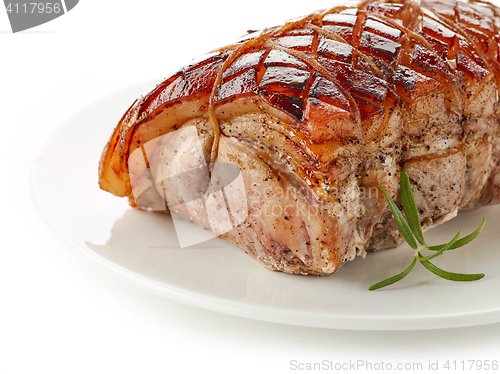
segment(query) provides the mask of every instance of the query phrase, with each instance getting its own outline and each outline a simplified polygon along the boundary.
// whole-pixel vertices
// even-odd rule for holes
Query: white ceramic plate
[[[290,275],[267,270],[236,247],[218,238],[187,248],[180,249],[170,216],[164,214],[137,210],[129,207],[126,201],[99,190],[97,180],[98,162],[102,149],[123,113],[138,95],[153,86],[153,81],[111,94],[89,105],[63,124],[43,145],[32,165],[31,176],[32,193],[42,215],[83,254],[112,272],[137,285],[175,300],[224,313],[273,322],[328,328],[378,330],[402,330],[443,328],[486,324],[500,321],[500,250],[498,224],[500,217],[500,207],[490,207],[467,213],[425,234],[429,243],[439,243],[451,239],[460,228],[465,234],[475,229],[486,216],[488,221],[483,233],[472,244],[436,259],[436,264],[450,271],[486,273],[486,277],[478,282],[462,283],[440,279],[419,266],[404,280],[388,288],[372,292],[366,291],[370,285],[402,271],[412,260],[413,251],[404,244],[396,250],[381,251],[348,263],[334,275],[323,277]]]

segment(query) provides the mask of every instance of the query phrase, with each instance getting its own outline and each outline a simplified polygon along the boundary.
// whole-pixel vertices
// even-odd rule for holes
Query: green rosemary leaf
[[[382,186],[378,185],[379,189],[383,192],[388,203],[392,213],[399,228],[403,236],[406,241],[413,249],[417,249],[418,246],[414,236],[406,220],[403,215],[390,196],[386,192]]]
[[[458,240],[449,248],[446,250],[452,250],[463,246],[469,243],[477,237],[485,226],[486,218],[483,218],[482,224],[472,233],[463,238]],[[440,245],[436,246],[432,246],[428,247],[429,250],[433,250],[437,251],[441,250],[444,245]]]
[[[405,240],[415,251],[415,255],[413,261],[407,269],[396,275],[373,285],[368,288],[370,291],[382,288],[397,282],[405,277],[412,271],[418,259],[424,267],[436,275],[447,280],[458,281],[475,281],[481,279],[485,276],[483,273],[471,274],[466,274],[449,272],[442,269],[431,263],[430,260],[449,250],[455,249],[469,243],[477,237],[484,227],[486,219],[483,219],[482,223],[475,231],[460,240],[461,231],[447,244],[429,247],[425,243],[420,223],[419,213],[417,209],[411,188],[409,177],[406,171],[402,171],[400,177],[400,191],[404,214],[400,210],[392,199],[386,192],[382,186],[378,185],[379,189],[383,192],[396,222]],[[423,256],[420,252],[423,247],[437,252],[427,256]],[[417,240],[422,246],[418,247]]]
[[[417,260],[416,256],[413,261],[407,269],[406,269],[402,272],[394,276],[382,281],[372,285],[367,289],[371,291],[382,288],[397,282],[407,276],[413,269],[414,268],[417,261]]]
[[[436,275],[442,278],[453,281],[475,281],[483,278],[486,275],[482,273],[472,274],[466,274],[449,272],[441,269],[435,265],[428,261],[421,261],[422,265],[430,271]]]
[[[457,234],[449,243],[445,245],[438,251],[430,255],[425,257],[421,257],[420,254],[416,257],[421,261],[428,261],[438,256],[450,248],[455,243],[456,243],[460,236],[462,232],[461,229]]]
[[[407,172],[403,170],[400,175],[400,191],[402,204],[405,215],[410,228],[415,237],[421,245],[425,245],[425,243],[421,227],[420,221],[419,214],[413,195],[409,178]]]

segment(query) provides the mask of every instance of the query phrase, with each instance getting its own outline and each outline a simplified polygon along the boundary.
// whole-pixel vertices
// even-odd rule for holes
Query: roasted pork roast
[[[457,212],[500,202],[500,154],[498,88],[500,81],[499,35],[500,12],[495,6],[483,1],[424,0],[418,1],[365,1],[342,5],[248,35],[189,64],[136,100],[119,122],[103,152],[99,169],[100,188],[120,197],[128,197],[131,206],[164,211],[181,216],[231,242],[270,269],[296,274],[332,274],[345,262],[369,251],[398,246],[403,240],[378,184],[399,203],[399,176],[402,169],[408,172],[424,230],[457,216]]]

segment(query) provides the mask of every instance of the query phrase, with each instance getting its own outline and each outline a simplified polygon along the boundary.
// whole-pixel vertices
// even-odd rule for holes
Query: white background
[[[38,147],[60,123],[87,104],[109,93],[138,82],[167,75],[194,57],[230,42],[250,29],[257,29],[328,6],[328,0],[282,5],[262,0],[240,3],[218,0],[200,2],[164,1],[82,0],[70,13],[49,23],[18,34],[11,33],[6,13],[0,8],[0,83],[1,169],[0,306],[0,373],[165,373],[202,372],[281,373],[294,372],[289,361],[346,363],[350,360],[369,360],[375,363],[422,362],[426,370],[429,361],[481,359],[500,360],[500,324],[459,329],[407,332],[359,332],[310,328],[267,323],[225,315],[188,306],[154,295],[128,284],[77,256],[67,243],[45,224],[33,206],[28,185],[29,167]],[[492,297],[499,297],[499,290],[492,290]],[[115,124],[110,122],[110,133]]]

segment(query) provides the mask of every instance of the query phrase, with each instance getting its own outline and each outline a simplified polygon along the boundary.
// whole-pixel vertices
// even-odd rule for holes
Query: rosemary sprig
[[[387,279],[372,285],[368,289],[371,291],[393,284],[407,276],[413,269],[418,261],[427,269],[436,275],[447,280],[458,281],[473,281],[481,279],[485,276],[483,273],[473,274],[454,273],[443,270],[429,261],[447,251],[461,247],[469,243],[477,237],[485,225],[486,219],[484,218],[480,226],[472,233],[460,239],[461,230],[449,243],[435,246],[428,246],[425,242],[422,231],[417,207],[413,195],[408,175],[406,171],[402,171],[400,175],[400,192],[404,216],[392,199],[386,192],[382,186],[378,186],[384,195],[388,203],[397,224],[405,240],[415,251],[414,258],[410,266],[400,273]],[[424,257],[420,252],[423,248],[436,252]]]

